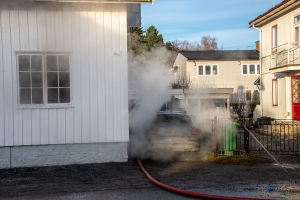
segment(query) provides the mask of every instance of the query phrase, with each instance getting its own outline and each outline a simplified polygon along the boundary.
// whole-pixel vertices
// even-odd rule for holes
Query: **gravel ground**
[[[192,198],[178,195],[164,190],[156,186],[149,181],[140,169],[135,159],[125,163],[109,163],[76,165],[30,168],[22,168],[4,169],[0,170],[0,199],[66,199],[194,199]],[[286,173],[281,166],[274,164],[274,162],[249,166],[241,165],[226,165],[202,161],[192,162],[175,161],[171,162],[156,162],[149,160],[142,160],[145,169],[157,180],[165,184],[182,189],[197,192],[220,195],[242,197],[281,199],[300,199],[300,156],[284,156],[276,156],[276,158],[288,172]],[[268,191],[267,187],[272,187],[274,191]]]

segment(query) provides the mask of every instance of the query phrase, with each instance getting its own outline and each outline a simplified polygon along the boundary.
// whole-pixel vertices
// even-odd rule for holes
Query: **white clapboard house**
[[[249,22],[249,26],[258,30],[260,36],[261,69],[260,79],[258,80],[258,84],[260,84],[261,92],[260,99],[261,97],[260,116],[266,116],[278,119],[295,120],[300,120],[300,34],[300,1],[296,0],[284,0],[278,4],[277,4],[251,21]]]
[[[32,166],[61,165],[79,163],[117,162],[127,161],[127,145],[129,141],[127,58],[127,33],[128,3],[153,3],[153,0],[94,0],[73,2],[69,0],[42,0],[38,1],[16,0],[0,0],[0,168]]]

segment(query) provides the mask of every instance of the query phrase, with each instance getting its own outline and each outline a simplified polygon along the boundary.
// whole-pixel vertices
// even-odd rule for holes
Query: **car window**
[[[156,120],[156,124],[170,123],[171,124],[187,124],[191,123],[191,118],[187,115],[158,115]]]

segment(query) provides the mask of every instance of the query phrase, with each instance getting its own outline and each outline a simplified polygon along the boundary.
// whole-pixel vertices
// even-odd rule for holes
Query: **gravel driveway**
[[[0,170],[0,199],[66,199],[193,199],[193,198],[178,195],[162,189],[152,184],[140,170],[136,160],[130,160],[129,162],[123,163],[109,163],[77,165],[46,167],[5,169]],[[168,185],[182,189],[201,193],[221,195],[241,197],[248,197],[282,199],[300,199],[300,156],[277,156],[276,158],[285,168],[289,172],[287,173],[279,166],[273,163],[258,164],[250,166],[240,165],[226,165],[203,161],[191,162],[156,162],[149,160],[143,160],[142,162],[147,171],[157,180]],[[267,187],[272,187],[274,191],[268,191]]]

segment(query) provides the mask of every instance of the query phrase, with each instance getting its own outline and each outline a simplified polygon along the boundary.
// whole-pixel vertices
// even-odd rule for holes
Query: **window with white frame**
[[[198,65],[198,76],[215,76],[219,74],[219,67],[218,65],[210,64],[207,64],[203,65]]]
[[[278,106],[278,80],[276,79],[272,79],[272,105],[274,106]]]
[[[260,65],[258,64],[243,64],[242,67],[242,74],[245,75],[255,75],[260,74]]]
[[[273,50],[273,52],[277,50],[274,48],[278,46],[278,27],[279,26],[275,25],[273,26],[272,27],[272,46],[271,46]]]
[[[19,105],[35,105],[58,104],[63,104],[70,103],[70,72],[69,55],[67,54],[32,53],[20,53],[17,55],[18,71],[18,89]]]

